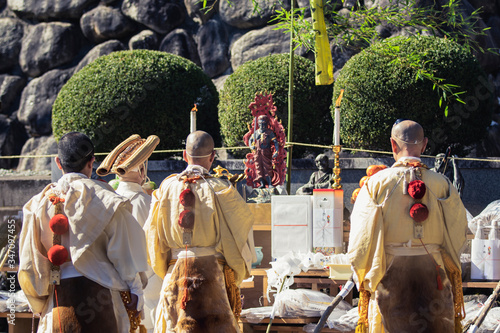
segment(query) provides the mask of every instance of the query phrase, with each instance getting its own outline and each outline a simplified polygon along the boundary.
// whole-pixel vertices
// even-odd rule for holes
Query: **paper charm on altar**
[[[243,139],[245,144],[250,147],[252,151],[246,155],[245,166],[245,173],[247,177],[247,185],[256,188],[274,187],[283,184],[285,180],[286,168],[286,151],[284,146],[286,141],[285,131],[281,123],[275,115],[276,111],[271,93],[256,93],[254,102],[249,105],[253,118],[252,125],[248,124],[249,130],[245,135]]]

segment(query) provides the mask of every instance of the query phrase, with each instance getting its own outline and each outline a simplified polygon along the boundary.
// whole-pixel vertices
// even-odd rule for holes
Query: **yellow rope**
[[[303,146],[313,148],[331,149],[335,146],[331,145],[324,145],[312,144],[293,142],[286,142],[285,147],[299,146]],[[31,158],[41,158],[56,157],[58,154],[48,154],[44,155],[18,155],[0,156],[0,159]],[[450,160],[477,161],[484,162],[500,162],[500,158],[467,158],[449,157]],[[343,147],[342,148],[343,151],[365,152],[366,153],[381,154],[392,155],[392,152],[363,149]],[[235,146],[233,147],[223,147],[213,148],[217,151],[218,150],[222,151],[225,150],[234,150],[251,149],[246,146]],[[179,153],[183,152],[183,149],[173,149],[169,150],[156,150],[152,152],[152,154],[163,153]],[[111,152],[107,152],[103,153],[95,153],[94,156],[102,156],[107,155]],[[427,155],[420,155],[423,157],[434,158],[437,156]]]
[[[231,309],[237,322],[239,318],[242,310],[240,290],[236,284],[235,274],[234,270],[227,265],[224,260],[218,259],[219,263],[224,265],[224,274],[226,289],[226,291]]]
[[[462,333],[462,327],[461,322],[465,316],[464,300],[462,284],[461,272],[454,262],[450,255],[445,251],[441,249],[441,253],[447,274],[452,286],[453,299],[454,303],[455,323],[455,333]]]
[[[366,333],[368,329],[368,310],[369,302],[371,297],[371,293],[364,289],[363,283],[360,283],[359,293],[360,295],[358,306],[359,319],[354,333]]]

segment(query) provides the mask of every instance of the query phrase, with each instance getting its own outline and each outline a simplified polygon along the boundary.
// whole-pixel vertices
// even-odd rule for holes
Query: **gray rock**
[[[487,26],[491,27],[490,33],[493,39],[497,45],[500,45],[500,16],[498,15],[494,15],[489,18],[487,22]]]
[[[33,137],[27,140],[22,149],[21,155],[42,155],[57,154],[57,144],[55,138],[51,135],[49,136]],[[51,157],[41,157],[39,158],[21,158],[18,166],[16,171],[38,171],[51,170]]]
[[[124,44],[117,40],[111,40],[100,44],[91,49],[86,55],[78,64],[74,69],[74,73],[76,73],[85,66],[101,56],[109,54],[116,51],[127,50]]]
[[[23,125],[16,119],[11,119],[4,115],[0,114],[0,155],[5,156],[20,155],[22,147],[24,143],[28,138],[28,137]],[[15,167],[18,163],[18,159],[0,159],[0,168],[6,169],[10,169]]]
[[[22,91],[26,81],[23,77],[19,76],[11,75],[0,75],[0,113],[5,114],[10,114],[9,109],[12,104]]]
[[[121,8],[123,13],[130,18],[140,23],[161,34],[166,34],[179,26],[184,22],[186,14],[184,9],[174,0],[124,0]]]
[[[132,33],[136,28],[134,22],[127,18],[119,9],[106,6],[98,6],[82,16],[80,20],[80,27],[85,37],[91,41],[97,43],[112,39],[119,39]]]
[[[7,0],[8,7],[22,17],[41,19],[58,18],[79,18],[85,9],[98,1],[96,0]]]
[[[197,47],[195,41],[187,31],[183,29],[176,29],[167,35],[162,41],[158,50],[170,53],[175,54],[190,60],[196,64],[201,67],[201,63],[200,58],[197,51]]]
[[[275,14],[277,9],[282,9],[291,10],[290,0],[258,0],[257,2],[259,7],[258,11],[254,10],[254,5],[252,1],[238,1],[237,6],[234,1],[221,1],[219,7],[219,12],[222,20],[232,26],[242,29],[261,27],[267,25],[273,14]]]
[[[286,53],[290,51],[290,36],[281,30],[273,30],[274,26],[269,26],[258,30],[253,30],[245,34],[232,44],[231,53],[231,63],[234,70],[241,65],[248,61],[253,60],[272,54]]]
[[[9,18],[2,18],[0,21],[0,71],[5,71],[16,65],[18,62],[19,54],[21,49],[23,34],[23,25],[21,21],[17,19]]]
[[[204,72],[210,77],[215,77],[221,74],[231,65],[228,56],[228,33],[223,23],[216,20],[209,20],[208,22],[200,27],[198,34],[198,52]]]
[[[215,0],[208,0],[205,9],[203,9],[203,5],[201,1],[197,0],[184,0],[184,4],[186,8],[189,17],[190,17],[196,22],[203,24],[207,22],[218,10],[219,2]]]
[[[214,84],[216,88],[219,93],[223,90],[225,82],[228,78],[229,78],[230,74],[224,74],[226,75],[222,75],[214,79],[212,79],[212,81]]]
[[[56,69],[48,72],[41,76],[30,81],[22,93],[20,105],[17,116],[20,122],[24,124],[30,133],[37,136],[42,135],[48,135],[52,133],[51,120],[52,106],[59,92],[62,87],[72,75],[72,69],[66,70],[58,70]]]
[[[35,77],[49,70],[68,63],[72,60],[78,52],[80,44],[80,39],[77,30],[72,24],[59,22],[53,22],[51,23],[41,23],[31,27],[30,31],[26,34],[22,44],[19,60],[21,68],[28,76]]]
[[[157,33],[151,30],[143,30],[138,34],[132,37],[129,41],[128,46],[130,50],[138,49],[142,49],[157,50],[159,41]]]

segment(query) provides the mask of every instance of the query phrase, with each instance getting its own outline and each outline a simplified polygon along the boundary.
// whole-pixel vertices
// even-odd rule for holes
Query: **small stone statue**
[[[311,174],[310,181],[298,189],[297,188],[296,195],[313,195],[313,189],[318,189],[331,188],[333,183],[333,173],[332,168],[329,168],[329,161],[328,157],[324,154],[319,154],[315,159],[315,163],[318,169],[319,170]]]
[[[462,197],[465,184],[464,179],[456,163],[455,155],[452,156],[455,158],[449,159],[448,156],[450,155],[448,150],[445,154],[441,153],[436,155],[435,162],[433,170],[446,176],[452,183],[459,193],[460,197]],[[447,166],[450,161],[451,159],[451,166]]]

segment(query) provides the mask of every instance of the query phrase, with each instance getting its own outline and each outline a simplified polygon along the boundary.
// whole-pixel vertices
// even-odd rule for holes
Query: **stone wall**
[[[214,81],[219,90],[223,85],[226,77],[244,62],[275,53],[289,52],[289,36],[267,24],[277,8],[290,9],[290,0],[259,0],[260,10],[256,13],[250,0],[208,1],[211,10],[203,12],[199,0],[36,0],[0,0],[0,154],[4,156],[20,154],[42,154],[54,151],[55,143],[52,137],[51,118],[52,105],[60,89],[71,76],[84,66],[98,57],[117,50],[134,49],[152,49],[176,54],[189,59],[200,66]],[[495,47],[500,44],[500,0],[462,0],[465,13],[469,13],[475,8],[483,7],[481,26],[492,27],[480,41],[483,47]],[[496,84],[497,96],[500,96],[500,60],[498,55],[478,54],[478,58],[489,77]],[[30,158],[19,162],[19,170],[49,169],[50,159],[43,159],[34,163]],[[353,54],[332,45],[335,70],[338,71]],[[356,10],[352,1],[336,0],[344,11]],[[14,168],[18,161],[14,160],[0,159],[0,168]],[[388,0],[365,0],[366,6],[383,6]],[[400,31],[381,26],[385,37],[398,35]],[[299,7],[308,6],[309,0],[296,0]],[[312,58],[306,50],[297,50],[298,54]]]

